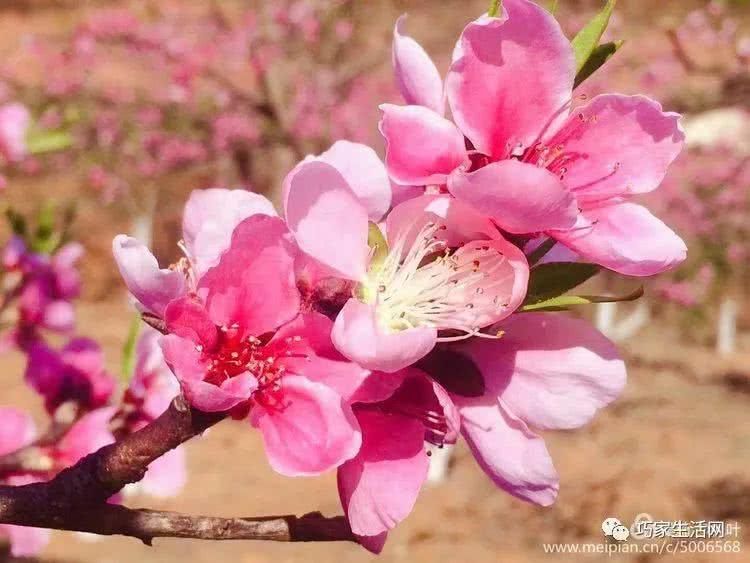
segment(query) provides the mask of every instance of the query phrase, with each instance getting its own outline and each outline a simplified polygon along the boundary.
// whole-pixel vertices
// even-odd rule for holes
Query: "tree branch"
[[[280,516],[257,518],[227,518],[187,515],[171,512],[129,508],[105,502],[126,485],[141,480],[151,462],[225,418],[224,413],[204,413],[191,408],[180,395],[160,417],[140,430],[84,458],[49,481],[14,487],[0,485],[0,523],[25,526],[87,532],[103,535],[123,535],[137,538],[148,544],[156,537],[176,537],[217,540],[244,539],[283,541],[356,541],[344,517],[326,518],[316,512],[302,517]]]

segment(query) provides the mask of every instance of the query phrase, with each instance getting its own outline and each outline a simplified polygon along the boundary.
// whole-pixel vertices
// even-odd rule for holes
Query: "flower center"
[[[452,249],[438,234],[447,228],[443,225],[428,223],[419,232],[406,253],[407,236],[400,237],[380,267],[370,271],[362,292],[365,302],[375,304],[379,321],[387,330],[398,331],[425,325],[440,330],[455,330],[465,333],[461,338],[476,334],[483,326],[482,317],[494,316],[508,305],[507,287],[514,274],[505,256],[486,241],[476,241]],[[441,340],[453,340],[455,337],[445,337]]]
[[[220,342],[217,350],[204,354],[209,363],[205,380],[215,385],[220,385],[226,380],[249,371],[258,381],[259,389],[278,389],[280,383],[279,379],[285,370],[284,366],[279,364],[276,357],[269,353],[261,340],[253,336],[243,338],[237,326],[220,328]]]

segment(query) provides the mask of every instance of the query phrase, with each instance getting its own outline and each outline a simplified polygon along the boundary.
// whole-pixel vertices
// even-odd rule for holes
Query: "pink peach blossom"
[[[443,84],[434,78],[434,65],[412,39],[402,36],[398,24],[394,44],[395,71],[406,102],[417,105],[399,106],[384,104],[380,127],[387,143],[386,162],[390,176],[398,184],[446,187],[456,197],[487,213],[504,231],[527,234],[545,232],[588,260],[627,275],[647,276],[669,269],[685,259],[686,249],[682,240],[645,208],[629,201],[633,196],[656,189],[683,145],[684,136],[675,113],[663,112],[659,104],[642,96],[601,95],[571,112],[575,67],[572,47],[555,20],[546,10],[527,0],[507,0],[501,17],[482,16],[465,28],[454,51],[444,88],[456,125],[446,119],[436,101],[443,95]]]
[[[20,161],[28,152],[26,141],[26,135],[30,124],[31,118],[30,114],[27,108],[19,103],[8,103],[0,107],[0,155],[8,161],[13,162]]]
[[[285,180],[285,217],[299,247],[319,268],[318,277],[332,276],[356,282],[355,296],[347,301],[336,318],[332,338],[338,349],[346,356],[368,369],[393,372],[410,365],[429,352],[439,339],[438,331],[448,330],[470,335],[510,315],[523,301],[528,280],[528,265],[522,252],[503,238],[489,219],[448,195],[419,197],[399,204],[388,215],[384,225],[390,251],[382,263],[372,264],[368,241],[368,220],[372,218],[372,210],[381,208],[376,199],[364,197],[362,187],[352,183],[336,162],[330,163],[319,158],[302,161]],[[382,164],[372,160],[362,177],[370,177],[369,168],[378,169]]]
[[[6,407],[0,407],[0,455],[6,455],[32,443],[36,437],[36,429],[33,421],[29,415],[17,409]],[[7,525],[0,525],[0,537],[6,537],[10,543],[12,557],[33,557],[42,551],[49,541],[50,531],[42,529]],[[0,479],[2,483],[15,486],[27,484],[35,480],[31,475],[10,475]]]
[[[28,358],[25,374],[26,382],[45,399],[45,407],[49,413],[54,413],[59,406],[67,402],[75,402],[85,409],[93,409],[106,405],[115,389],[115,380],[105,369],[103,352],[97,343],[88,338],[74,338],[59,351],[51,348],[41,341],[29,345]]]
[[[331,321],[316,313],[300,313],[300,300],[293,268],[297,251],[283,222],[277,218],[259,214],[246,219],[234,229],[229,249],[222,254],[217,265],[207,271],[198,282],[195,293],[173,300],[166,306],[165,319],[169,334],[161,339],[165,359],[179,380],[186,398],[198,409],[210,412],[234,410],[243,416],[250,409],[250,422],[261,431],[272,468],[285,475],[308,475],[323,472],[354,456],[360,447],[361,436],[357,422],[345,399],[369,373],[342,358],[330,345]]]

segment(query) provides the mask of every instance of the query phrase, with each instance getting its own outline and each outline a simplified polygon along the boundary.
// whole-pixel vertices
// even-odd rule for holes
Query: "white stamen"
[[[515,273],[505,256],[488,243],[478,241],[454,251],[448,248],[444,240],[435,235],[445,228],[429,222],[418,233],[405,254],[406,237],[399,238],[378,270],[370,273],[363,292],[366,301],[375,304],[379,321],[388,329],[395,331],[421,326],[433,327],[439,330],[459,330],[463,335],[441,337],[440,340],[450,341],[475,336],[492,337],[479,331],[489,323],[485,321],[507,307],[508,281]]]

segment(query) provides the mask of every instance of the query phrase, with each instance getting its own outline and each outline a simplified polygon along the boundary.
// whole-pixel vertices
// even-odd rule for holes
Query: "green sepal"
[[[569,291],[577,287],[598,273],[600,269],[598,265],[586,263],[564,262],[539,264],[531,269],[527,295],[522,306],[530,306],[562,296]]]
[[[612,42],[605,43],[596,47],[589,58],[581,69],[577,72],[574,82],[574,88],[577,87],[610,59],[624,44],[624,40],[620,40]]]
[[[587,296],[567,295],[563,295],[534,304],[522,306],[519,310],[521,312],[538,312],[565,311],[574,306],[587,305],[594,303],[623,302],[634,301],[643,296],[644,292],[643,285],[628,294],[620,296],[603,296],[591,295]]]

